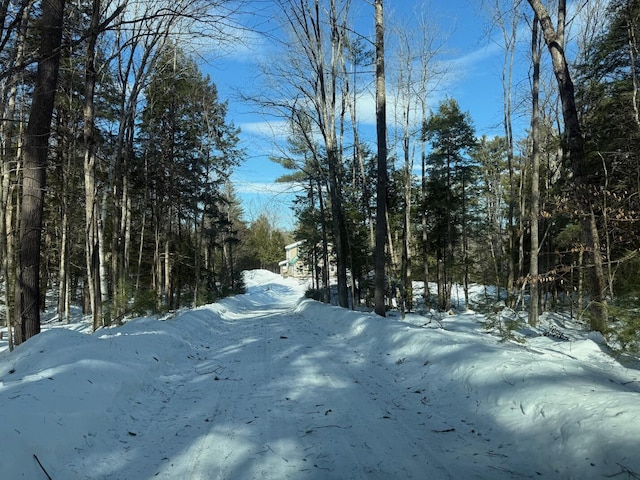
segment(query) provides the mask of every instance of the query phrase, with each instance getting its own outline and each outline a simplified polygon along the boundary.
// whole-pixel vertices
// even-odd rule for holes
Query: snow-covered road
[[[121,468],[111,471],[105,478],[120,479],[316,479],[469,478],[468,473],[478,466],[485,473],[495,466],[493,478],[499,478],[504,457],[487,455],[466,456],[470,442],[449,428],[418,391],[408,391],[396,373],[395,362],[386,352],[377,352],[372,363],[371,352],[354,349],[344,332],[337,332],[314,316],[308,317],[294,310],[300,293],[280,290],[277,297],[281,304],[239,301],[233,311],[219,310],[222,328],[212,336],[222,335],[225,340],[205,337],[188,360],[168,376],[159,378],[121,413],[122,435],[114,445],[115,452],[122,451]],[[105,475],[113,464],[113,456],[105,457]],[[478,452],[487,451],[484,442],[478,441]],[[275,285],[265,291],[273,293]]]
[[[505,342],[484,333],[473,314],[442,319],[443,328],[424,328],[424,316],[403,322],[301,300],[302,287],[264,271],[247,273],[248,293],[213,305],[182,312],[167,320],[139,319],[120,327],[87,335],[62,326],[48,330],[11,353],[0,353],[0,479],[83,479],[138,480],[165,479],[395,479],[636,478],[640,471],[640,376],[637,369],[619,363],[586,335],[568,342],[533,336],[524,346]]]

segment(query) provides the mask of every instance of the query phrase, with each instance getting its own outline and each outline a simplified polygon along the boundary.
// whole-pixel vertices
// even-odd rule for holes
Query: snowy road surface
[[[126,428],[116,450],[122,453],[121,468],[113,470],[114,457],[105,458],[104,473],[106,478],[208,479],[322,479],[463,478],[478,462],[484,470],[495,466],[498,479],[503,457],[486,453],[487,445],[479,440],[477,456],[437,413],[430,410],[424,397],[408,388],[396,374],[394,360],[384,352],[375,352],[372,365],[371,351],[359,351],[348,344],[350,338],[294,311],[300,293],[281,289],[276,298],[282,303],[243,305],[234,311],[221,313],[221,330],[212,334],[223,336],[223,348],[212,349],[209,343],[219,345],[221,339],[203,339],[190,361],[166,378],[160,378],[138,400],[133,396],[130,410],[122,413]]]
[[[497,338],[482,334],[471,317],[460,316],[440,330],[300,300],[301,287],[262,271],[248,274],[249,293],[211,306],[183,312],[169,320],[139,319],[119,328],[87,335],[60,328],[43,333],[12,353],[0,356],[0,397],[4,419],[0,425],[0,450],[10,454],[0,457],[0,478],[149,480],[154,479],[474,479],[555,478],[632,478],[640,472],[640,395],[638,371],[624,366],[602,352],[597,343],[588,339],[562,343],[542,336],[527,346],[500,343]]]

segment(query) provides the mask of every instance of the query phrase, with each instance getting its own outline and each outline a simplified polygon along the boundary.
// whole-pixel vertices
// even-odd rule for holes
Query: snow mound
[[[609,355],[599,337],[573,331],[566,340],[540,335],[527,337],[524,343],[509,342],[484,332],[482,316],[471,312],[429,318],[416,315],[382,317],[326,305],[304,298],[304,285],[263,270],[245,273],[248,293],[195,309],[181,311],[169,319],[140,318],[118,327],[85,334],[76,326],[51,328],[10,352],[0,353],[0,400],[1,478],[109,479],[116,480],[195,478],[244,479],[248,478],[345,479],[431,478],[637,478],[640,474],[640,401],[640,373]]]

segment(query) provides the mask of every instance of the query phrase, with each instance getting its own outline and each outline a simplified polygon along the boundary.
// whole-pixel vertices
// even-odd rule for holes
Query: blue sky
[[[501,75],[504,58],[500,32],[490,30],[489,15],[481,10],[479,1],[452,0],[427,2],[416,0],[385,2],[385,20],[390,31],[393,24],[408,25],[425,13],[438,46],[437,65],[449,71],[439,79],[439,88],[430,95],[429,103],[432,108],[437,108],[438,102],[447,96],[457,100],[462,110],[469,112],[479,137],[484,134],[490,137],[502,134],[502,90]],[[276,141],[283,139],[278,130],[278,120],[258,112],[256,106],[243,103],[237,97],[238,90],[246,92],[256,87],[257,60],[273,58],[274,48],[267,40],[256,35],[246,34],[250,40],[247,45],[238,44],[203,68],[218,86],[220,97],[229,101],[229,119],[242,129],[241,142],[246,152],[246,161],[233,174],[232,179],[236,190],[243,203],[246,221],[251,221],[263,212],[281,228],[291,229],[294,221],[290,208],[293,195],[291,186],[273,183],[275,179],[287,171],[269,160],[269,156],[277,154]],[[366,0],[352,0],[354,13],[359,33],[372,35],[374,25],[373,8]],[[364,101],[359,108],[361,124],[365,141],[375,143],[374,129],[375,121],[370,102]],[[386,33],[387,53],[387,96],[392,97],[392,81],[389,77],[393,61],[390,57],[394,41],[392,31]],[[527,70],[526,66],[520,68],[516,82],[526,82]],[[518,54],[517,61],[521,64],[528,48],[523,44],[523,51]],[[388,123],[392,123],[392,107],[388,106]],[[527,121],[522,117],[519,127],[523,129]]]

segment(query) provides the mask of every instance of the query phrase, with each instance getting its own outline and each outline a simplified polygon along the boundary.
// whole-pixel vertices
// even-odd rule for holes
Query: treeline
[[[203,74],[184,46],[201,42],[234,42],[236,1],[188,0],[184,2],[9,0],[0,5],[3,23],[0,39],[1,146],[0,255],[5,317],[16,345],[38,332],[46,292],[57,293],[59,318],[68,318],[71,304],[81,303],[97,329],[135,311],[163,310],[210,301],[243,288],[240,273],[244,268],[276,268],[286,242],[305,239],[307,262],[315,267],[313,283],[329,301],[329,263],[334,263],[337,274],[337,301],[342,307],[369,301],[380,314],[393,297],[404,310],[413,309],[412,281],[436,282],[436,291],[425,290],[426,305],[443,310],[452,307],[452,285],[462,283],[467,298],[469,282],[497,285],[512,306],[528,297],[531,324],[564,293],[579,317],[602,333],[637,332],[640,325],[625,301],[636,302],[639,291],[640,111],[638,56],[640,1],[587,2],[568,14],[565,0],[557,2],[553,15],[541,1],[485,3],[502,42],[503,135],[486,137],[452,97],[433,102],[452,74],[440,60],[445,41],[429,22],[429,11],[418,12],[403,21],[383,16],[383,1],[317,0],[264,2],[262,11],[281,21],[280,29],[268,28],[278,58],[263,63],[264,78],[247,98],[289,125],[289,136],[275,160],[292,172],[280,180],[297,182],[304,188],[296,203],[298,225],[293,239],[274,229],[265,215],[245,226],[229,175],[245,154],[238,146],[239,135],[212,80]],[[375,104],[377,145],[363,132],[365,106]],[[529,126],[524,134],[514,128],[514,118],[527,118]]]
[[[570,12],[580,28],[570,35],[566,2],[560,1],[554,16],[537,0],[521,4],[495,2],[491,14],[503,40],[504,135],[489,138],[474,130],[473,119],[450,97],[430,109],[435,87],[446,83],[447,75],[437,61],[439,50],[438,34],[418,13],[405,24],[386,21],[385,50],[379,42],[368,43],[356,29],[349,1],[315,3],[279,0],[284,29],[290,35],[281,41],[277,62],[265,64],[264,73],[272,88],[252,99],[290,124],[285,153],[273,159],[292,171],[280,180],[298,182],[305,190],[297,201],[297,240],[306,240],[306,262],[314,267],[314,284],[329,300],[328,262],[337,264],[337,302],[343,306],[374,301],[374,272],[376,264],[376,195],[382,182],[386,191],[385,302],[395,298],[403,309],[413,309],[412,281],[424,280],[426,305],[443,310],[452,307],[452,284],[463,284],[467,306],[469,282],[497,285],[511,307],[526,300],[532,325],[536,325],[540,312],[552,307],[562,293],[578,316],[594,329],[607,334],[630,325],[638,332],[637,317],[617,307],[625,300],[637,302],[640,237],[638,227],[640,200],[640,131],[638,85],[638,44],[640,4],[637,0],[619,0]],[[380,80],[382,55],[386,55],[388,170],[381,171],[376,148],[364,141],[360,106],[372,97],[372,85]],[[516,86],[513,79],[521,44],[527,44],[524,81]],[[518,139],[513,126],[515,116],[529,118],[529,128]],[[428,281],[437,283],[436,291],[428,290]],[[578,51],[573,59],[565,51]]]
[[[196,305],[242,290],[241,269],[263,266],[276,269],[278,259],[256,255],[239,244],[242,236],[250,247],[261,240],[264,218],[249,227],[241,221],[241,209],[228,178],[245,153],[238,147],[239,131],[227,116],[227,104],[219,98],[214,81],[203,73],[184,47],[195,41],[212,43],[235,40],[225,28],[231,24],[231,2],[191,0],[185,2],[125,1],[9,0],[0,5],[3,25],[0,35],[0,119],[2,178],[0,205],[0,242],[2,315],[8,326],[10,346],[20,343],[40,331],[40,314],[47,298],[58,298],[57,313],[60,320],[69,320],[71,305],[82,305],[84,312],[92,315],[94,329],[119,321],[126,315]],[[279,239],[280,257],[285,240]]]

